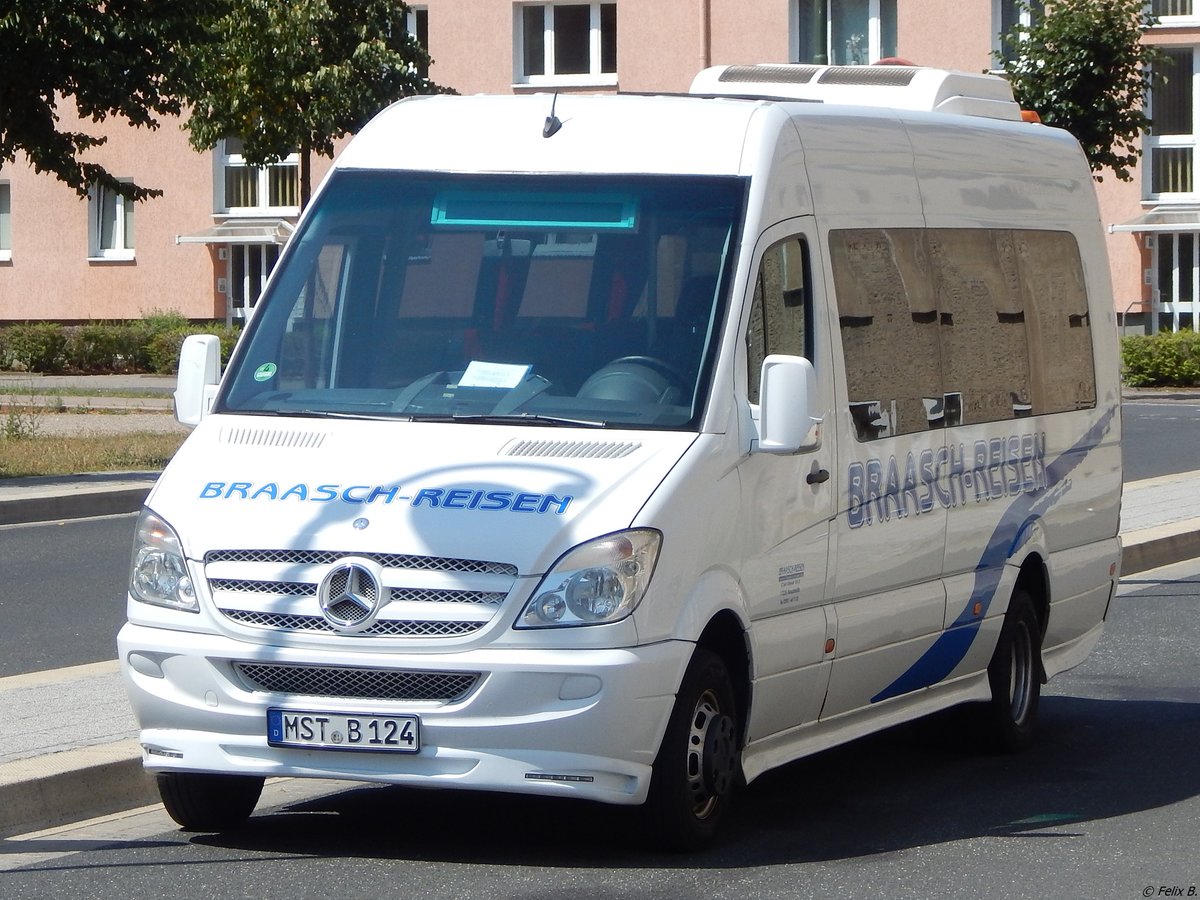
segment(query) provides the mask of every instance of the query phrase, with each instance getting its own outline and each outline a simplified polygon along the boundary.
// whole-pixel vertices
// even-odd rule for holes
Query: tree
[[[185,125],[193,148],[207,151],[225,137],[241,137],[243,158],[251,165],[268,165],[300,150],[301,207],[307,204],[311,191],[310,156],[314,152],[331,158],[335,140],[360,128],[377,111],[402,96],[439,90],[424,75],[430,60],[406,28],[407,5],[395,0],[229,0],[229,9],[211,25],[211,40],[201,43],[191,57],[194,80],[189,89],[192,111]]]
[[[1141,155],[1139,139],[1151,124],[1142,107],[1153,80],[1152,67],[1165,59],[1161,52],[1141,42],[1144,30],[1157,22],[1145,0],[1058,0],[1028,27],[1017,26],[1001,37],[1011,52],[1003,67],[1018,102],[1025,108],[1037,111],[1044,123],[1067,130],[1079,141],[1094,173],[1109,167],[1123,181],[1133,180],[1130,171]],[[1030,11],[1029,3],[1019,0],[1019,5]]]
[[[137,200],[162,192],[119,181],[97,163],[86,161],[86,151],[106,143],[103,136],[59,128],[59,104],[73,102],[81,119],[99,122],[117,116],[138,127],[157,128],[159,116],[174,116],[181,111],[178,89],[184,76],[182,48],[192,48],[207,37],[201,23],[220,0],[111,0],[0,0],[0,55],[4,70],[0,80],[0,166],[11,163],[22,152],[38,173],[51,173],[83,196],[94,182]]]

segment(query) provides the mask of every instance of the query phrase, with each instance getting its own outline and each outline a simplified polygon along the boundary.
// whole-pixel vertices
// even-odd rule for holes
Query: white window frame
[[[611,4],[613,0],[565,0],[561,2],[527,3],[514,4],[513,27],[513,86],[614,87],[618,84],[617,72],[606,73],[601,71],[602,59],[601,6]],[[590,11],[589,46],[589,74],[557,74],[553,73],[554,53],[554,36],[553,11],[556,6],[588,6]],[[545,74],[528,75],[524,71],[524,10],[533,7],[542,7],[544,17],[544,41],[543,50]]]
[[[12,218],[11,211],[11,201],[12,195],[10,182],[6,180],[0,180],[0,262],[10,262],[12,258],[11,235]]]
[[[884,57],[882,46],[883,35],[881,7],[881,0],[868,0],[867,36],[868,40],[867,60],[868,64],[874,64]],[[801,53],[800,38],[800,0],[789,0],[789,61],[799,62]],[[825,47],[829,52],[833,39],[833,7],[838,0],[823,0],[826,4],[826,26]],[[903,0],[897,0],[898,7]]]
[[[269,193],[271,170],[283,167],[294,168],[299,178],[299,152],[293,152],[279,162],[268,166],[257,167],[257,195],[260,201],[260,205],[229,207],[226,195],[226,169],[231,167],[250,168],[240,153],[226,153],[226,141],[222,138],[213,152],[214,172],[214,214],[228,217],[297,216],[300,211],[299,205],[285,206],[270,206],[266,204]]]
[[[134,235],[126,232],[135,230],[131,227],[127,229],[127,223],[131,225],[134,218],[135,202],[97,183],[88,188],[88,236],[89,244],[88,259],[93,262],[110,261],[130,261],[135,259]],[[111,195],[113,202],[113,246],[104,246],[102,242],[104,209]],[[119,178],[121,183],[130,183],[133,179]]]
[[[1178,15],[1161,15],[1156,27],[1169,27],[1192,26],[1200,25],[1200,0],[1191,0],[1192,10],[1190,14]]]
[[[1192,45],[1192,134],[1157,135],[1149,133],[1143,134],[1142,197],[1145,204],[1169,203],[1173,202],[1194,203],[1200,200],[1200,160],[1196,157],[1200,146],[1197,135],[1200,130],[1200,45]],[[1153,192],[1154,149],[1192,148],[1192,192],[1163,192],[1157,193]],[[1153,120],[1153,93],[1147,100],[1148,113]],[[1188,49],[1185,47],[1177,47],[1173,49]]]
[[[1190,232],[1166,232],[1156,234],[1152,252],[1153,294],[1151,331],[1156,334],[1159,330],[1161,317],[1168,314],[1171,318],[1171,332],[1180,331],[1180,316],[1190,316],[1190,325],[1194,326],[1200,306],[1200,238],[1200,232],[1192,232],[1189,288],[1193,301],[1183,301],[1164,298],[1163,287],[1159,280],[1161,256],[1169,253],[1173,262],[1171,283],[1168,287],[1167,296],[1171,298],[1179,297],[1182,286],[1180,261],[1180,236]]]

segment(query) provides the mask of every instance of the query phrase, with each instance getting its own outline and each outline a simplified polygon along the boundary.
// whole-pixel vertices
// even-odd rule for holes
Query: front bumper
[[[119,658],[139,728],[147,770],[335,778],[433,788],[452,788],[577,797],[619,804],[638,804],[645,800],[652,764],[693,646],[679,640],[630,649],[582,650],[479,649],[447,654],[361,653],[253,645],[216,635],[190,633],[126,624],[118,637]],[[465,697],[447,702],[358,699],[271,693],[248,686],[234,666],[239,662],[479,673],[479,681]],[[421,750],[415,754],[268,747],[266,711],[269,707],[366,715],[407,714],[421,718]]]

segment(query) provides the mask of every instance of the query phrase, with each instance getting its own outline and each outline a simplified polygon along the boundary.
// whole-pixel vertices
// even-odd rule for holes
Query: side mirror
[[[815,372],[810,361],[801,357],[770,354],[762,363],[760,386],[759,451],[777,454],[793,454],[803,450],[815,450],[821,445],[820,427],[822,419],[813,417],[812,412],[817,406],[815,394]]]
[[[220,378],[220,339],[213,335],[191,335],[186,338],[181,348],[176,390],[174,394],[175,417],[181,424],[195,426],[206,416],[213,403]]]

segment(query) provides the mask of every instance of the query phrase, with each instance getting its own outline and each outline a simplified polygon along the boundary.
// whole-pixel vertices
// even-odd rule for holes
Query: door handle
[[[814,485],[822,484],[828,481],[830,477],[829,471],[823,468],[816,468],[808,474],[806,478],[807,484]]]

